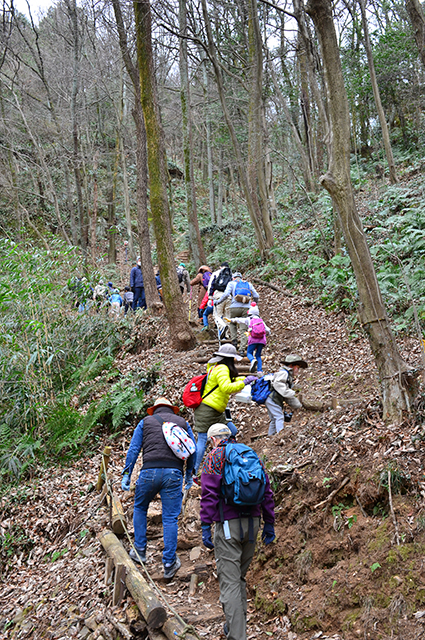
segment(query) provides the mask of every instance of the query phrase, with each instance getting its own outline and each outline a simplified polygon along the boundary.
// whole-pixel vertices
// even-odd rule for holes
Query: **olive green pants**
[[[230,339],[234,345],[238,339],[238,333],[239,335],[239,350],[242,354],[246,352],[248,336],[247,335],[247,325],[240,323],[230,323],[229,327],[230,333]],[[247,318],[248,308],[242,307],[230,307],[228,310],[228,316],[230,319],[235,318]]]
[[[249,541],[249,518],[228,520],[231,538],[226,541],[222,523],[215,523],[214,545],[220,591],[220,601],[223,607],[229,632],[226,640],[246,640],[247,598],[245,577],[255,551],[255,543],[260,523],[260,517],[253,517],[253,543]],[[242,528],[242,541],[241,538],[241,526]]]

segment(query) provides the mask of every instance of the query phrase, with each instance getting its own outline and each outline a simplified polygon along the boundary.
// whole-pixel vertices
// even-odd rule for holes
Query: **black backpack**
[[[232,272],[230,267],[223,267],[217,276],[214,285],[215,290],[219,291],[224,292],[226,288],[228,283],[232,280]]]

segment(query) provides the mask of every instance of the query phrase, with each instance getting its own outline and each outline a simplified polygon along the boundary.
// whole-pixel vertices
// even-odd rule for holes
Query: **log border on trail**
[[[288,297],[295,297],[295,294],[285,289],[283,289],[275,285],[261,279],[255,276],[253,276],[249,279],[256,283],[263,286],[268,287],[275,291],[279,292]]]
[[[125,583],[148,625],[153,628],[158,628],[162,627],[167,618],[167,612],[137,568],[114,533],[109,530],[104,530],[98,534],[98,538],[103,547],[108,555],[114,559],[115,565],[120,564],[125,565],[126,569]]]

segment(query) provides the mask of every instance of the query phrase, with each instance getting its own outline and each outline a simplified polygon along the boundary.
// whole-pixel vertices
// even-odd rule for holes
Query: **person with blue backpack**
[[[254,554],[261,516],[264,522],[262,533],[262,538],[266,546],[275,540],[275,528],[274,499],[268,476],[260,459],[250,447],[236,442],[227,426],[220,423],[211,426],[207,434],[213,448],[203,463],[201,478],[201,497],[200,512],[203,545],[210,549],[214,549],[220,590],[220,597],[226,620],[224,632],[228,640],[246,640],[247,607],[246,574]],[[214,542],[211,528],[214,523]]]
[[[248,339],[247,356],[250,361],[250,373],[256,373],[260,376],[263,375],[261,354],[264,346],[266,345],[267,337],[270,333],[270,329],[261,318],[258,307],[256,303],[252,303],[248,310],[248,318],[233,318],[228,322],[243,324],[247,327]]]
[[[181,513],[184,463],[186,459],[185,485],[187,490],[193,484],[192,475],[195,456],[194,436],[189,423],[178,414],[180,409],[164,397],[159,397],[147,411],[148,415],[138,423],[131,440],[122,474],[121,486],[123,491],[130,491],[131,475],[139,455],[143,448],[143,465],[136,483],[135,492],[133,517],[135,548],[130,551],[130,557],[136,562],[146,562],[147,533],[147,511],[150,503],[159,492],[161,498],[164,549],[163,552],[164,578],[171,579],[182,565],[177,553],[178,518]],[[170,427],[180,429],[193,443],[185,458],[177,452],[167,438]]]
[[[266,406],[270,420],[268,435],[273,435],[280,432],[284,428],[285,422],[290,422],[293,413],[284,411],[287,404],[293,411],[302,408],[302,404],[295,396],[295,392],[292,388],[293,380],[298,374],[300,369],[304,369],[309,366],[301,357],[295,354],[290,354],[285,357],[282,367],[276,373],[264,376],[252,385],[251,396],[252,400],[259,404],[263,404]]]
[[[251,283],[243,279],[241,272],[234,272],[232,280],[227,285],[225,290],[218,300],[214,300],[214,305],[221,305],[227,298],[232,297],[231,303],[227,310],[226,315],[231,321],[235,318],[242,318],[246,319],[250,306],[251,300],[258,302],[259,296],[257,292]],[[230,331],[230,338],[234,346],[238,349],[238,324],[231,322],[229,329]],[[245,331],[240,331],[239,342],[239,354],[245,355],[247,344],[247,336]]]

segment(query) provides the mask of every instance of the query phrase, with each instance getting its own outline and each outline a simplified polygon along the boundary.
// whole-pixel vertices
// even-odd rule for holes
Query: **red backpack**
[[[216,389],[218,388],[218,384],[216,385],[204,396],[203,395],[209,374],[205,373],[194,377],[188,382],[183,391],[182,400],[184,405],[189,408],[196,409],[201,403],[204,397],[206,397]]]
[[[263,340],[266,335],[266,330],[264,322],[261,318],[253,318],[250,323],[249,328],[251,337],[254,341]]]

